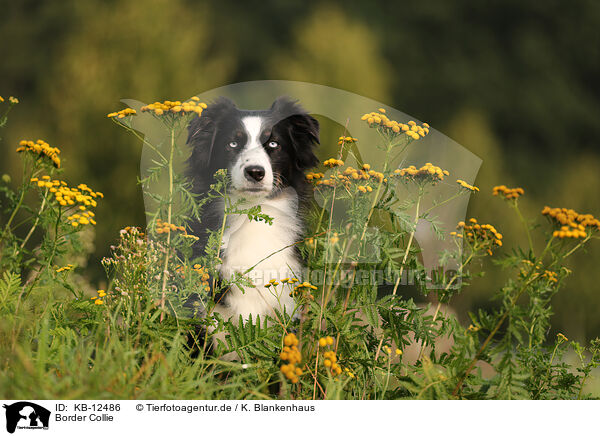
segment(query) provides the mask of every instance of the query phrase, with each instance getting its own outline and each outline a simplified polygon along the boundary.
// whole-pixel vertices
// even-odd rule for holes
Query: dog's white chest
[[[245,287],[243,293],[237,286],[233,286],[228,292],[225,298],[227,309],[232,314],[241,314],[246,320],[249,315],[273,315],[272,308],[277,308],[280,312],[285,308],[288,313],[292,313],[294,306],[293,300],[289,295],[290,289],[280,284],[277,288],[264,288],[271,279],[281,280],[286,277],[300,279],[301,266],[295,255],[292,244],[296,242],[301,230],[295,203],[289,198],[283,197],[277,199],[264,201],[261,205],[261,211],[274,219],[272,225],[263,222],[251,221],[244,215],[230,215],[227,220],[227,227],[223,235],[222,256],[223,262],[220,269],[221,277],[229,278],[236,272],[243,273],[252,280],[255,287]]]

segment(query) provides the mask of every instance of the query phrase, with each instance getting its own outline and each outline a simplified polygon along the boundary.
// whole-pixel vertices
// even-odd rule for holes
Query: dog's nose
[[[248,180],[253,181],[259,182],[260,181],[264,178],[265,172],[264,168],[261,166],[253,165],[245,168],[244,172],[245,176]]]

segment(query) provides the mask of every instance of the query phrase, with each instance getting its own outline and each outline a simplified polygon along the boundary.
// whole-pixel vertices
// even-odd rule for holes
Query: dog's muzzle
[[[244,168],[244,175],[246,179],[252,182],[259,182],[264,178],[265,174],[265,169],[261,166],[255,165],[251,165],[253,166],[248,166]]]

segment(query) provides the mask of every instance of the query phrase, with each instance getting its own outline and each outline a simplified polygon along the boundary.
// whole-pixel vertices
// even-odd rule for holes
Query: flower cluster
[[[40,156],[44,156],[50,159],[56,168],[60,168],[60,159],[58,155],[60,154],[60,150],[56,147],[52,147],[46,142],[40,139],[36,141],[20,140],[19,147],[15,150],[18,152],[29,151]]]
[[[345,163],[341,160],[333,158],[332,158],[325,160],[323,164],[328,167],[332,168],[338,166],[343,166],[344,164]]]
[[[521,272],[523,275],[526,274],[534,265],[535,264],[531,261],[527,259],[524,259],[520,262],[523,263],[526,267],[521,268]],[[536,264],[535,265],[536,270],[540,270],[541,269],[540,265]]]
[[[382,183],[387,180],[382,172],[375,171],[370,169],[370,165],[368,164],[364,164],[362,170],[364,171],[368,171],[368,175],[376,179],[380,183]]]
[[[299,280],[296,278],[284,278],[280,280],[282,284],[288,284],[286,283],[292,284],[297,283]],[[277,279],[270,279],[268,283],[264,285],[267,289],[268,288],[272,286],[275,287],[279,285],[280,283]]]
[[[208,282],[208,281],[210,277],[206,269],[199,264],[194,264],[193,267],[193,271],[197,273],[201,276],[201,280],[204,282]]]
[[[496,246],[501,248],[503,235],[497,231],[493,225],[489,224],[479,224],[475,218],[471,218],[468,225],[462,221],[457,224],[457,229],[463,231],[463,234],[455,232],[451,232],[450,235],[460,238],[466,237],[467,240],[473,245],[480,244],[482,247],[487,249],[487,252],[491,257],[492,253],[492,249]]]
[[[425,165],[418,169],[412,165],[407,168],[399,169],[394,170],[394,174],[409,180],[420,182],[430,182],[434,184],[443,180],[444,176],[448,176],[449,174],[448,170],[443,170],[439,167],[428,162]]]
[[[165,100],[164,102],[156,102],[142,107],[141,112],[151,112],[156,115],[173,114],[181,114],[194,113],[201,115],[202,111],[208,106],[204,103],[199,103],[199,97],[192,97],[191,99],[185,102]]]
[[[344,367],[344,371],[349,378],[355,378],[355,376],[353,372],[347,367]]]
[[[385,109],[381,108],[376,112],[365,113],[361,118],[361,120],[366,121],[370,127],[377,127],[383,132],[391,135],[400,133],[401,132],[405,134],[412,139],[417,140],[425,136],[429,133],[429,125],[423,122],[422,126],[418,126],[415,121],[408,121],[406,124],[391,120],[385,115]]]
[[[67,264],[66,266],[62,267],[61,267],[57,269],[56,270],[57,273],[60,272],[73,270],[74,266],[73,264]]]
[[[467,329],[470,332],[476,332],[480,330],[481,328],[480,326],[476,326],[472,324],[471,323]]]
[[[36,177],[31,178],[29,182],[36,183],[38,187],[49,188],[51,192],[56,193],[60,186],[67,186],[66,182],[58,180],[51,180],[50,176],[44,175],[41,180]],[[73,204],[75,203],[70,203]]]
[[[474,192],[479,192],[480,190],[479,188],[473,185],[471,185],[464,181],[460,179],[458,179],[457,182],[461,187],[469,191]]]
[[[365,163],[359,170],[350,166],[346,167],[343,172],[337,171],[329,175],[327,180],[323,173],[313,172],[307,174],[306,178],[310,181],[314,181],[316,186],[334,187],[342,184],[346,189],[350,188],[353,181],[365,181],[374,180],[380,183],[389,181],[382,172],[372,170],[370,164]],[[325,161],[324,164],[332,168],[343,165],[343,161],[332,158]],[[357,185],[357,190],[363,193],[372,192],[373,188],[365,184]]]
[[[97,292],[97,296],[91,297],[91,300],[94,300],[94,302],[96,305],[100,305],[104,304],[104,302],[103,298],[107,296],[107,293],[103,290],[98,290]]]
[[[19,102],[19,101],[16,97],[10,96],[8,99],[10,104],[13,105],[18,104]],[[1,95],[0,98],[0,103],[5,101],[5,100]]]
[[[158,234],[167,233],[178,231],[185,232],[185,228],[182,226],[177,226],[171,223],[164,222],[160,219],[156,219],[156,233]]]
[[[326,336],[328,337],[323,337],[319,339],[319,346],[321,347],[325,347],[329,345],[332,345],[333,343],[334,342],[332,337],[330,336]]]
[[[516,199],[524,194],[524,190],[520,187],[514,188],[508,188],[504,185],[502,185],[493,187],[493,196],[503,195],[505,199]]]
[[[309,172],[306,176],[307,180],[318,180],[324,177],[324,174],[322,173]]]
[[[85,210],[84,206],[80,206],[80,208],[84,207],[83,208],[81,213],[76,213],[66,218],[74,228],[80,225],[85,225],[89,224],[96,225],[96,221],[94,219],[95,214],[91,211]]]
[[[358,141],[357,138],[355,138],[348,136],[340,136],[338,139],[338,145],[342,145],[345,143],[354,143]]]
[[[120,236],[122,237],[128,234],[133,236],[137,236],[141,238],[145,237],[145,233],[141,232],[141,229],[138,227],[126,226],[126,227],[120,230]]]
[[[289,295],[293,297],[304,297],[309,299],[314,300],[314,296],[312,295],[311,290],[315,290],[318,288],[306,281],[298,284],[294,287],[292,291]],[[296,278],[291,280],[297,280]],[[290,279],[290,283],[293,283]]]
[[[121,119],[127,116],[134,115],[136,115],[136,111],[131,108],[127,108],[120,111],[110,113],[106,116],[109,118],[115,118]]]
[[[305,282],[299,284],[295,286],[295,289],[308,288],[316,291],[317,287],[305,281]],[[291,279],[294,280],[298,280],[296,279]]]
[[[319,180],[316,183],[317,186],[336,187],[338,183],[337,182],[334,175],[331,175],[329,179]]]
[[[264,286],[265,288],[276,287],[281,283],[276,280],[277,279],[270,279],[268,283]]]
[[[525,278],[529,275],[531,270],[534,266],[534,263],[527,259],[524,259],[520,262],[524,264],[524,265],[520,267],[520,277]],[[536,264],[534,269],[538,271],[542,268],[540,266]],[[531,277],[535,277],[539,276],[539,272],[534,272]]]
[[[368,164],[364,164],[360,170],[356,169],[351,166],[347,167],[342,174],[350,179],[357,180],[368,180],[372,177],[376,178],[380,183],[388,180],[383,175],[383,173],[369,169],[372,167]]]
[[[299,341],[294,333],[289,333],[284,338],[284,346],[282,351],[280,354],[280,358],[288,363],[281,366],[280,369],[282,372],[291,383],[297,383],[303,372],[301,368],[296,366],[301,363],[302,357],[298,347]]]
[[[560,229],[553,232],[553,236],[561,239],[566,238],[586,238],[587,234],[583,225],[579,224],[576,224],[572,226],[562,226]]]
[[[56,200],[60,206],[73,206],[78,205],[79,212],[68,217],[68,219],[75,228],[80,224],[97,224],[93,218],[96,215],[91,211],[87,210],[88,207],[96,207],[97,205],[95,198],[99,197],[103,198],[102,192],[95,192],[89,188],[86,184],[81,184],[76,188],[69,188],[66,182],[58,180],[53,180],[48,176],[42,176],[41,180],[36,177],[29,180],[33,183],[36,183],[38,187],[43,187],[48,188],[50,192],[54,194]]]
[[[207,270],[199,264],[194,264],[193,267],[193,271],[197,273],[200,277],[201,287],[202,288],[207,291],[210,290],[209,279],[210,279],[210,275],[209,275]]]
[[[342,370],[341,366],[337,362],[337,357],[335,352],[331,350],[323,352],[323,365],[330,370],[331,374],[335,376],[341,374]],[[325,338],[320,338],[320,343],[322,339],[333,339],[330,337]],[[331,345],[328,341],[326,345]]]
[[[335,351],[328,350],[323,352],[323,358],[324,358],[322,362],[325,367],[329,369],[332,375],[335,376],[342,374],[342,368],[339,364]],[[324,348],[333,345],[334,341],[331,336],[327,336],[319,339],[318,343],[320,348]]]
[[[203,289],[209,290],[210,288],[209,284],[210,276],[205,268],[198,264],[193,264],[192,271],[196,273],[200,276],[200,281]],[[180,277],[185,277],[185,267],[182,265],[180,265],[174,270],[182,276]]]
[[[600,230],[600,221],[590,214],[580,214],[572,209],[560,208],[552,208],[545,206],[542,211],[542,214],[546,216],[556,223],[562,226],[560,229],[554,231],[553,236],[559,238],[585,238],[587,235],[586,229],[595,230]]]
[[[540,273],[542,267],[538,264],[534,264],[531,260],[525,259],[520,262],[524,264],[520,269],[519,273],[521,278],[526,278],[530,276],[533,278],[541,277],[546,279],[552,283],[558,283],[558,273],[553,271],[548,270],[544,270],[544,272]]]
[[[383,348],[385,352],[389,355],[393,354],[392,353],[392,348],[387,345],[386,344]],[[403,353],[401,349],[396,348],[395,350],[395,354],[398,356],[402,355]]]
[[[558,282],[557,273],[553,271],[546,270],[543,274],[543,278],[544,277],[550,282],[556,283]]]

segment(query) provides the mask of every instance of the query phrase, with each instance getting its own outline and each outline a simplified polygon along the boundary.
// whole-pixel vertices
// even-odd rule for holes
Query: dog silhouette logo
[[[8,405],[4,405],[6,417],[6,428],[9,433],[14,433],[17,428],[22,429],[48,429],[50,416],[51,412],[43,407],[31,402],[22,401]]]

